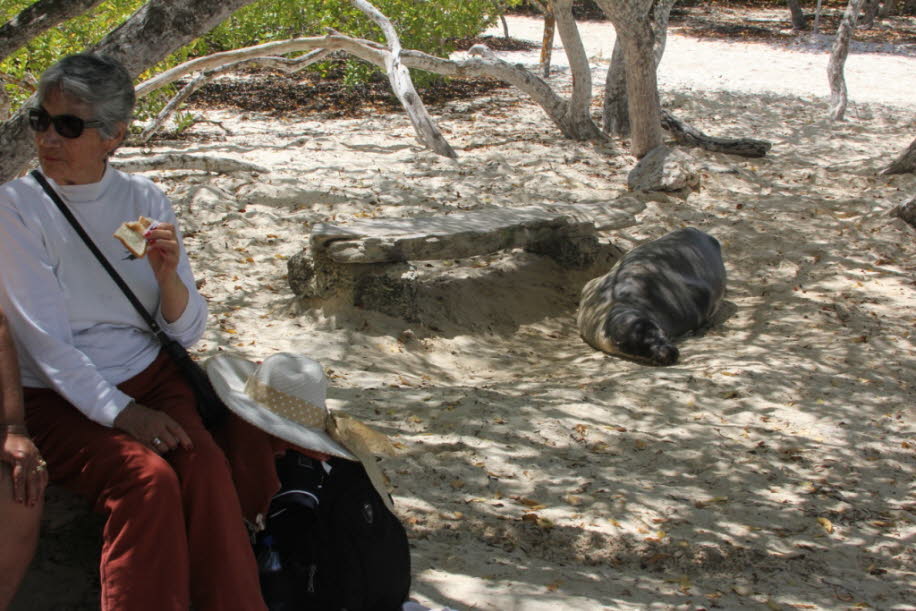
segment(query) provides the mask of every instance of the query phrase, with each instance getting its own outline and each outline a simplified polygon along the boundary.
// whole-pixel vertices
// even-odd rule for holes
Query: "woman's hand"
[[[178,266],[180,254],[179,244],[175,226],[169,223],[163,222],[155,224],[144,234],[148,242],[147,258],[160,286],[169,282],[173,281]]]
[[[160,310],[166,321],[173,322],[179,318],[186,308],[190,294],[180,277],[177,271],[180,258],[180,250],[177,233],[174,225],[165,222],[155,225],[144,234],[149,242],[147,258],[160,288]]]
[[[186,450],[191,450],[193,445],[189,437],[181,426],[169,416],[163,412],[154,410],[132,401],[115,419],[114,426],[132,436],[141,443],[160,455],[164,454],[180,446]]]
[[[45,461],[41,457],[39,451],[28,436],[16,433],[0,433],[2,441],[0,445],[0,462],[10,464],[12,477],[14,497],[17,502],[24,503],[33,506],[41,499],[48,481],[48,474]],[[0,478],[4,470],[0,469]]]

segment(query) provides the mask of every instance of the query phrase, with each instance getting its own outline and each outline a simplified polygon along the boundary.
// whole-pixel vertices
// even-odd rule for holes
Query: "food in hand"
[[[116,238],[121,241],[134,257],[141,258],[146,255],[148,244],[145,233],[156,225],[157,221],[141,215],[137,221],[128,221],[121,224],[113,235]]]

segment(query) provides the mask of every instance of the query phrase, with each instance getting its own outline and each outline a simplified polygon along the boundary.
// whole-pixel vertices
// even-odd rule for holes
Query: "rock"
[[[911,226],[916,228],[916,195],[908,201],[896,207],[892,210],[892,214],[900,218]]]
[[[700,184],[700,177],[693,159],[684,152],[661,145],[652,150],[638,162],[628,175],[628,186],[631,191],[669,191],[696,190]]]

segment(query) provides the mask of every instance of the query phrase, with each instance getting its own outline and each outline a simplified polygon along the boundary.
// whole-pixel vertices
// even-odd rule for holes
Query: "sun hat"
[[[268,356],[259,364],[233,354],[221,353],[205,361],[205,369],[215,391],[230,410],[248,423],[278,438],[303,448],[362,463],[373,484],[386,504],[390,506],[385,480],[374,456],[393,456],[397,452],[385,436],[346,414],[329,411],[326,401],[328,382],[321,364],[307,357],[291,353],[278,353]]]

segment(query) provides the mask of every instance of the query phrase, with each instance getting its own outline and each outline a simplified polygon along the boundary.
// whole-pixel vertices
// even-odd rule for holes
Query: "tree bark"
[[[0,26],[0,62],[4,59],[38,35],[70,19],[86,12],[98,5],[103,0],[39,0],[21,11],[18,15],[8,22]]]
[[[822,12],[822,6],[823,0],[817,0],[816,5],[814,21],[813,32],[814,35],[818,35],[820,32],[820,24]]]
[[[639,159],[663,142],[661,124],[661,111],[659,106],[654,45],[655,38],[650,22],[649,13],[652,7],[652,0],[595,0],[612,22],[623,50],[626,75],[627,106],[631,130],[630,152]]]
[[[828,65],[828,77],[831,91],[830,108],[830,115],[832,120],[843,121],[847,103],[847,90],[843,70],[848,53],[849,41],[854,31],[862,0],[849,0],[837,32]]]
[[[790,14],[793,30],[798,31],[802,31],[806,29],[807,23],[807,19],[800,5],[800,0],[787,0],[787,2]]]
[[[896,159],[889,165],[879,172],[880,175],[887,175],[909,173],[916,173],[916,139],[914,139],[907,149]]]
[[[627,108],[628,100],[626,93],[626,72],[622,46],[619,38],[616,38],[606,79],[602,112],[602,121],[604,132],[622,138],[629,136],[630,129],[628,112]]]
[[[556,19],[552,3],[548,1],[544,15],[544,30],[542,38],[542,46],[540,56],[540,64],[542,68],[542,75],[545,79],[549,77],[556,23]]]
[[[254,0],[150,0],[100,42],[87,50],[108,54],[121,61],[133,77],[155,64],[172,52],[212,29],[239,8],[248,4]],[[0,148],[4,153],[0,158],[0,184],[16,176],[24,170],[34,156],[32,141],[24,119],[27,108],[35,102],[30,98],[13,117],[0,126]]]
[[[626,73],[622,46],[618,37],[615,43],[605,85],[605,92],[602,116],[602,122],[605,132],[620,137],[627,137],[629,132],[628,99],[626,93]],[[656,0],[651,13],[651,23],[655,38],[654,50],[656,70],[663,56],[667,37],[667,30],[670,12],[675,0]]]
[[[862,11],[862,28],[870,28],[874,27],[874,23],[878,12],[880,2],[877,0],[863,0]]]
[[[891,16],[896,14],[896,10],[897,0],[885,0],[882,5],[879,11],[879,15],[881,19],[885,19]]]
[[[570,66],[573,83],[573,90],[567,105],[565,121],[569,132],[575,134],[575,139],[584,140],[604,139],[604,135],[592,119],[590,113],[592,94],[591,66],[572,13],[573,0],[553,0],[552,7],[556,18],[557,26]]]

